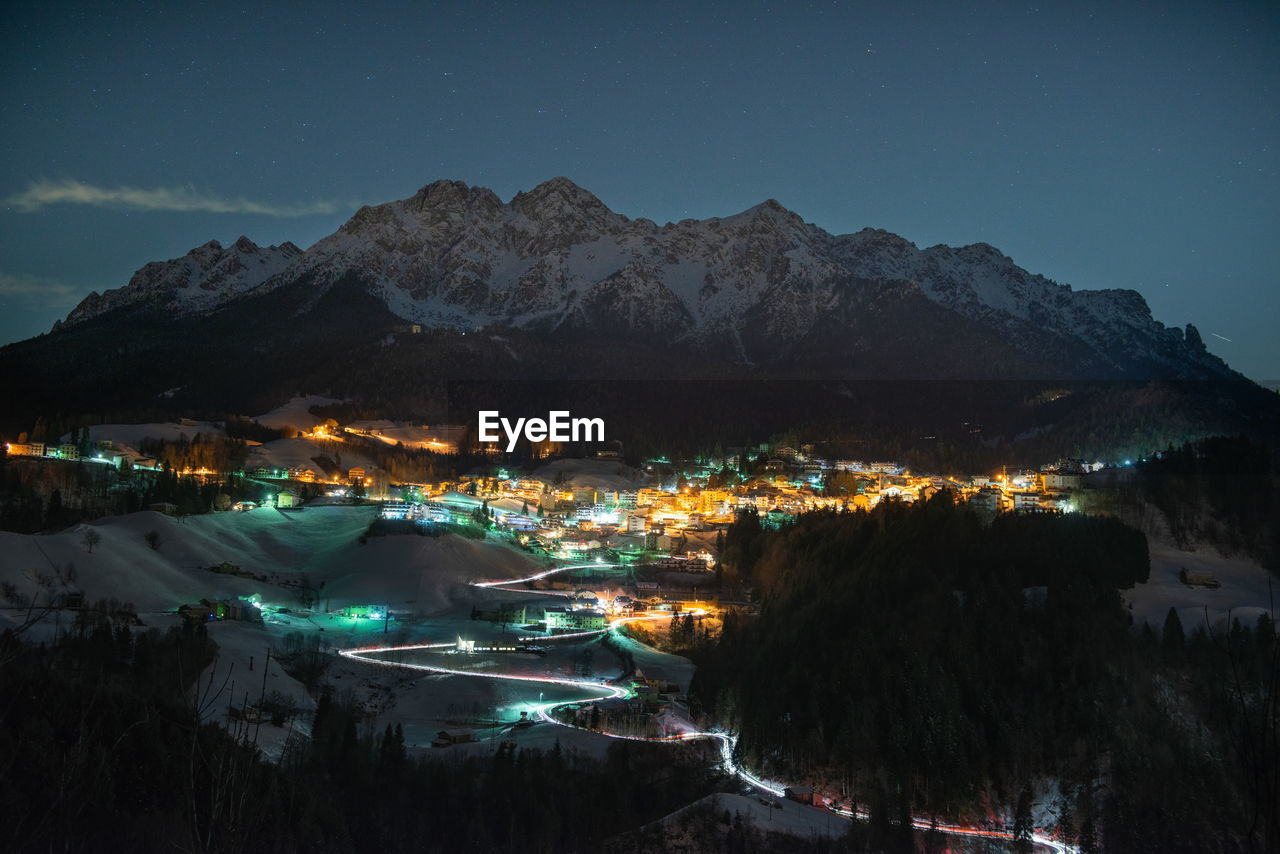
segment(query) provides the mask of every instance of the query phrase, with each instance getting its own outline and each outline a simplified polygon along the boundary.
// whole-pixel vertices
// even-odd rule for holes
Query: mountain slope
[[[1233,376],[1225,364],[1207,352],[1194,326],[1181,330],[1156,323],[1140,294],[1125,290],[1077,291],[1026,271],[989,245],[920,248],[900,237],[873,229],[833,236],[771,200],[730,217],[665,224],[618,215],[566,178],[554,178],[504,204],[491,190],[448,181],[433,182],[408,199],[361,209],[337,231],[303,252],[290,244],[262,249],[243,238],[225,250],[214,241],[174,261],[147,264],[124,288],[90,296],[62,324],[71,327],[112,311],[162,310],[183,317],[235,306],[249,296],[293,290],[300,314],[338,281],[354,282],[399,319],[431,328],[505,327],[537,332],[663,342],[717,355],[744,366],[787,364],[828,374],[1001,377],[1210,379]]]
[[[919,248],[901,237],[873,229],[833,236],[771,200],[729,217],[664,224],[621,216],[567,179],[558,177],[504,203],[490,190],[442,180],[406,199],[360,209],[338,231],[307,249],[209,243],[176,260],[147,264],[124,288],[89,297],[50,333],[0,348],[0,431],[13,438],[42,419],[48,433],[82,423],[162,420],[176,412],[211,419],[229,412],[263,412],[298,394],[313,393],[360,402],[392,417],[472,424],[479,408],[532,414],[562,408],[607,418],[611,438],[662,453],[671,439],[693,449],[720,436],[729,444],[802,425],[856,444],[873,435],[889,457],[914,447],[919,459],[953,460],[960,449],[978,462],[1011,441],[1050,458],[1123,449],[1129,455],[1206,435],[1243,432],[1272,442],[1280,424],[1280,401],[1208,354],[1194,327],[1172,330],[1154,321],[1142,297],[1131,291],[1076,291],[1023,270],[989,245]]]

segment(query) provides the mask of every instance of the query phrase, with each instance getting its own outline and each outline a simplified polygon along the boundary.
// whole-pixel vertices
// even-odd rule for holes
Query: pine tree
[[[1032,802],[1030,790],[1025,787],[1020,794],[1016,806],[1013,833],[1017,850],[1027,852],[1032,850],[1031,838],[1033,826],[1031,808]]]
[[[1161,642],[1161,646],[1165,663],[1171,666],[1179,664],[1185,659],[1185,633],[1177,612],[1174,608],[1170,607],[1163,626]]]

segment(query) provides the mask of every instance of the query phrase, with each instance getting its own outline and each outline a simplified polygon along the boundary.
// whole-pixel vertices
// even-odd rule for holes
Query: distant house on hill
[[[787,799],[810,805],[822,805],[819,797],[811,787],[797,785],[784,788],[784,794]]]
[[[441,748],[463,743],[475,742],[475,735],[471,732],[451,733],[441,729],[431,743],[432,748]]]
[[[1180,581],[1188,586],[1201,586],[1215,589],[1221,587],[1221,583],[1216,578],[1214,574],[1210,571],[1198,571],[1181,568],[1179,575]]]

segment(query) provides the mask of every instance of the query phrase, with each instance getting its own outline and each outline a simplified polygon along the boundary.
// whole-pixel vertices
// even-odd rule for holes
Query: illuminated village
[[[669,614],[697,612],[699,627],[728,608],[752,609],[751,588],[724,574],[719,561],[725,530],[742,511],[754,512],[765,526],[777,527],[800,513],[822,510],[840,513],[870,510],[884,500],[913,503],[947,489],[988,521],[1000,513],[1070,513],[1091,478],[1110,481],[1130,460],[1111,466],[1064,459],[1033,469],[966,476],[911,472],[897,462],[822,458],[812,445],[763,444],[726,450],[722,457],[685,461],[654,458],[637,470],[623,465],[617,443],[608,443],[589,460],[555,460],[559,447],[547,441],[532,448],[539,465],[531,472],[504,467],[501,454],[488,454],[493,463],[453,479],[429,483],[396,481],[367,449],[380,447],[455,456],[468,429],[463,425],[413,425],[384,421],[341,424],[316,418],[309,429],[284,428],[291,436],[264,443],[251,442],[244,470],[233,472],[177,466],[144,454],[126,440],[148,431],[183,441],[222,426],[188,420],[166,425],[107,425],[57,443],[7,442],[8,456],[146,472],[165,472],[209,484],[235,477],[246,497],[214,503],[213,510],[295,509],[356,504],[375,509],[379,520],[426,530],[460,528],[507,544],[555,570],[540,574],[523,586],[558,595],[556,602],[473,609],[473,617],[550,635],[603,631],[615,620],[651,609]],[[348,602],[332,612],[351,619],[387,620],[414,616],[384,603]],[[203,606],[184,603],[185,614],[219,617],[241,608],[205,601]],[[177,505],[160,501],[146,508],[173,516]],[[253,602],[270,615],[274,604],[260,595]],[[473,652],[474,641],[458,640],[458,648]],[[341,467],[343,448],[356,465]]]
[[[1060,459],[1040,466],[972,474],[911,471],[895,460],[831,458],[811,443],[782,441],[732,448],[696,459],[649,458],[628,466],[618,442],[600,443],[587,457],[544,442],[519,459],[468,442],[468,427],[309,417],[308,398],[253,420],[263,439],[232,437],[233,425],[209,422],[97,425],[43,443],[24,436],[6,444],[7,464],[22,472],[47,520],[82,490],[116,503],[114,513],[48,535],[14,540],[12,568],[38,555],[78,571],[57,576],[30,597],[71,621],[108,606],[110,624],[208,628],[223,652],[210,673],[233,681],[219,718],[229,728],[252,725],[264,755],[280,758],[305,734],[320,698],[335,687],[347,693],[367,727],[404,726],[405,748],[423,755],[470,756],[508,744],[545,751],[559,744],[592,754],[620,740],[706,742],[713,763],[743,783],[742,810],[787,813],[802,833],[843,833],[820,822],[868,815],[848,789],[823,779],[764,780],[734,757],[735,734],[702,716],[689,692],[693,652],[715,644],[731,620],[760,619],[762,596],[723,559],[734,525],[750,518],[763,530],[785,530],[805,514],[852,514],[924,502],[945,491],[987,525],[1000,516],[1075,514],[1134,475],[1133,460],[1102,462]],[[948,827],[955,836],[1013,838],[1009,815],[994,815],[986,824]],[[1192,596],[1219,587],[1212,568],[1184,570],[1177,588]],[[1141,605],[1156,620],[1169,590],[1157,587]],[[445,479],[403,477],[403,472],[458,471]],[[1037,832],[1036,842],[1053,851],[1075,850]],[[219,469],[230,444],[241,467]],[[240,683],[259,672],[263,685],[247,692]],[[1039,827],[1052,827],[1057,815],[1043,810]]]

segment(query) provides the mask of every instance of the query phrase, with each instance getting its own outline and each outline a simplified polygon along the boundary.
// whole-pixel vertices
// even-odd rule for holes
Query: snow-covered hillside
[[[252,291],[269,279],[285,271],[303,252],[289,241],[279,246],[260,247],[243,235],[233,245],[224,248],[218,241],[212,240],[178,259],[149,263],[136,272],[126,287],[107,291],[103,294],[91,293],[70,313],[65,322],[73,323],[119,308],[142,304],[163,308],[178,315],[211,310],[242,294]]]
[[[535,565],[521,554],[498,545],[453,537],[434,538],[411,536],[359,539],[377,513],[375,507],[320,506],[299,510],[262,509],[191,516],[182,520],[149,511],[82,524],[54,534],[28,535],[0,531],[0,581],[12,583],[25,595],[36,594],[35,575],[69,575],[88,601],[113,598],[132,603],[141,615],[173,613],[180,604],[258,594],[266,601],[299,606],[299,584],[305,581],[318,591],[329,609],[374,602],[413,614],[431,615],[494,595],[467,585],[474,578],[520,577],[536,570]],[[240,568],[240,574],[228,574],[207,569],[225,562]],[[101,538],[90,552],[84,535],[93,530]],[[150,530],[158,533],[159,547],[153,550],[145,537]]]

